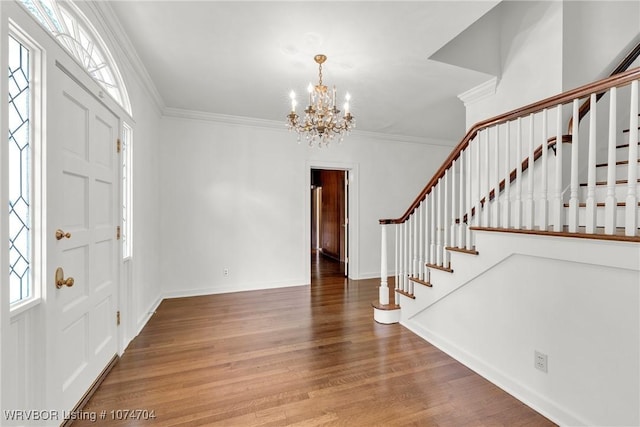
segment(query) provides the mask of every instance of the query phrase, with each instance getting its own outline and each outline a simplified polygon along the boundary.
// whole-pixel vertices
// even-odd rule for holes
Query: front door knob
[[[74,285],[74,281],[73,277],[69,277],[66,279],[64,279],[64,272],[62,268],[58,267],[56,270],[55,274],[55,278],[56,288],[60,289],[61,287],[65,286],[70,287]]]

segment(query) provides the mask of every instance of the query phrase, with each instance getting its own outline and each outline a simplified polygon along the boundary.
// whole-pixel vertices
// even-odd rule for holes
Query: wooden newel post
[[[387,256],[387,224],[381,224],[381,266],[380,275],[381,279],[379,291],[379,303],[382,305],[388,305],[389,303],[388,275]]]

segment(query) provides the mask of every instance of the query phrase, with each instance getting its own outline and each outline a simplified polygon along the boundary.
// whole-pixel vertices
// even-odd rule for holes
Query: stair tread
[[[427,281],[424,281],[416,277],[410,276],[409,279],[410,281],[423,285],[427,287],[433,287],[433,284]]]
[[[628,184],[628,180],[626,179],[622,179],[624,180],[616,180],[615,184]],[[600,186],[607,185],[607,182],[605,181],[598,181],[594,184],[597,186]],[[583,187],[588,186],[588,183],[581,183],[580,186]],[[638,179],[637,182],[640,183],[640,179]]]
[[[428,263],[424,265],[426,265],[429,268],[431,268],[447,272],[452,273],[453,273],[453,269],[442,266],[436,264],[432,264]]]
[[[618,161],[614,164],[617,165],[624,165],[629,163],[629,161],[627,160],[621,160],[623,161]],[[599,163],[601,164],[597,164],[596,167],[607,167],[608,165],[608,163]],[[638,159],[638,163],[640,163],[640,159]]]
[[[404,291],[400,289],[395,289],[395,292],[405,296],[412,299],[416,299],[415,295],[412,294],[408,292]]]
[[[626,202],[617,202],[616,205],[618,207],[626,207]],[[596,202],[596,207],[605,207],[606,204],[602,202],[598,202],[597,204]],[[586,207],[586,203],[582,203],[582,202],[577,205],[580,207]],[[569,207],[570,205],[569,203],[565,203],[564,206],[565,207]],[[640,207],[640,202],[638,202],[638,207]]]
[[[445,249],[449,251],[453,251],[462,253],[474,255],[478,255],[480,253],[479,252],[475,250],[475,246],[473,249],[460,248],[456,247],[446,247]]]

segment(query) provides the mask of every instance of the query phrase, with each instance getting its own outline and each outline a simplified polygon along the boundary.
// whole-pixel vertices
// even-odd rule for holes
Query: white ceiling
[[[282,1],[113,1],[111,5],[154,83],[166,107],[207,113],[254,118],[284,122],[289,109],[289,93],[293,88],[303,99],[308,82],[317,83],[318,69],[312,57],[321,52],[329,57],[323,68],[323,82],[330,86],[337,86],[339,100],[347,89],[352,96],[351,109],[357,121],[357,130],[410,137],[458,140],[464,133],[464,107],[457,95],[487,80],[487,75],[428,59],[439,49],[496,5],[498,1],[451,1]]]

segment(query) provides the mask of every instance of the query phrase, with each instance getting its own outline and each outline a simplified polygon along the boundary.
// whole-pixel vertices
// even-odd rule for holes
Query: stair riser
[[[629,166],[628,164],[616,165],[616,180],[620,180],[627,179],[628,175],[628,170]],[[607,181],[608,166],[596,167],[596,181]],[[640,163],[636,162],[637,177],[640,177]]]
[[[615,196],[617,201],[621,202],[625,201],[628,192],[628,188],[626,184],[618,184],[615,188]],[[607,187],[604,185],[600,185],[595,187],[595,198],[596,202],[603,202],[606,200],[607,192]],[[578,195],[580,202],[585,202],[587,199],[587,195],[588,191],[586,186],[584,187],[580,187],[579,195]],[[636,185],[636,194],[640,199],[640,185]]]
[[[629,153],[628,152],[628,147],[623,147],[621,148],[617,148],[616,151],[616,161],[619,161],[628,160]],[[606,162],[606,159],[602,160]],[[640,153],[640,148],[638,152]]]
[[[617,160],[628,160],[628,157],[629,147],[620,147],[616,149],[616,154]],[[629,132],[625,132],[622,137],[623,138],[619,139],[617,144],[621,145],[625,145],[629,143]],[[639,142],[640,140],[640,130],[639,132]],[[640,149],[640,146],[638,148]]]
[[[596,227],[605,227],[605,207],[596,207]],[[616,207],[616,224],[619,226],[624,224],[625,216],[625,207]],[[586,220],[586,208],[582,207],[578,211],[578,226],[585,226]],[[565,206],[565,213],[567,219],[569,216],[569,208]],[[640,209],[638,209],[638,213],[640,214]]]

